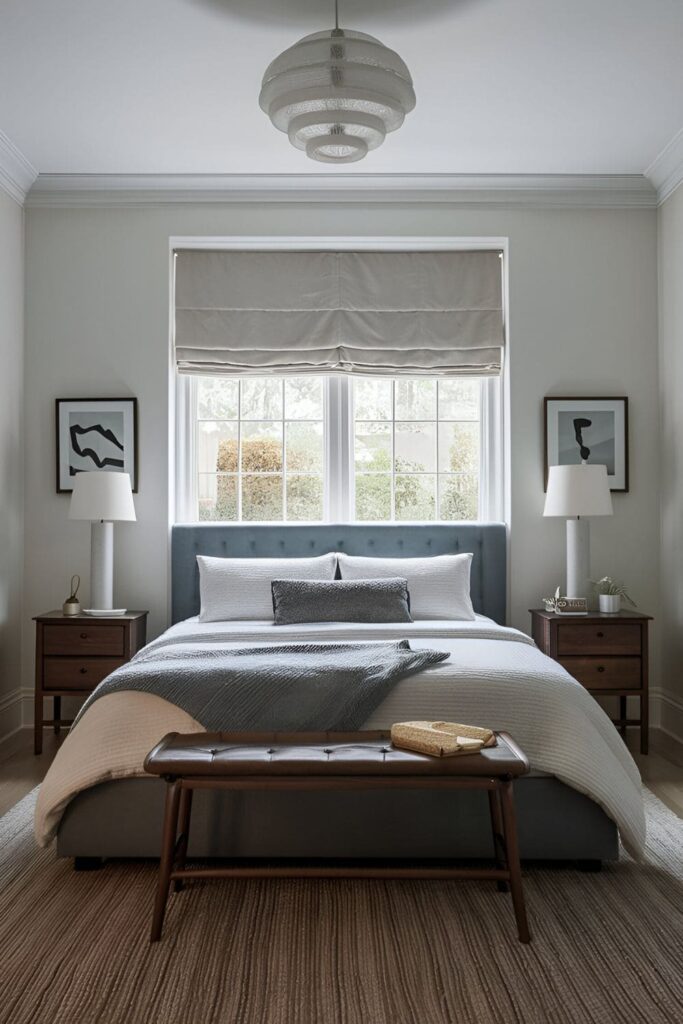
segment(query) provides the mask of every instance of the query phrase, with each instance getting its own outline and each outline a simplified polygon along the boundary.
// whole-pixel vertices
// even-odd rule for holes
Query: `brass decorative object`
[[[71,577],[70,588],[71,591],[69,596],[63,604],[62,609],[64,615],[77,615],[81,613],[81,605],[77,597],[81,581],[79,575],[75,574]]]

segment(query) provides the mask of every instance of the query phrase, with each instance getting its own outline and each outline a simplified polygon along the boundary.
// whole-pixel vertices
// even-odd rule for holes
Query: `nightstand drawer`
[[[642,687],[641,672],[641,659],[633,657],[567,657],[558,659],[559,663],[575,678],[588,689],[621,689],[638,690]]]
[[[122,656],[124,652],[124,627],[113,625],[90,625],[81,623],[77,625],[45,625],[43,635],[43,647],[45,655],[82,655],[95,654],[105,656]]]
[[[633,655],[637,656],[641,654],[641,629],[639,625],[612,623],[597,623],[591,624],[574,622],[570,623],[561,622],[557,629],[557,653],[559,657],[567,655]]]
[[[120,658],[69,658],[65,657],[51,658],[44,658],[44,666],[43,689],[48,690],[84,690],[93,689],[96,685],[117,668],[126,663]]]

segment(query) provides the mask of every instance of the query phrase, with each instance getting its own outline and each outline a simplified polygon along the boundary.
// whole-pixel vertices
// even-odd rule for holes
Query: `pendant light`
[[[291,143],[314,160],[337,164],[357,161],[382,143],[387,133],[400,127],[406,114],[414,108],[416,100],[410,72],[399,55],[368,34],[339,28],[337,0],[335,0],[335,28],[307,35],[273,60],[264,74],[259,103],[277,129],[287,133]]]

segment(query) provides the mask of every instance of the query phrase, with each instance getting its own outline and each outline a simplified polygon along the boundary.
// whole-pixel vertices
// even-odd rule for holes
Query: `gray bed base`
[[[404,791],[349,793],[196,792],[189,855],[208,857],[285,857],[478,858],[492,855],[487,801],[475,792]],[[288,525],[264,526],[209,524],[175,526],[172,533],[172,622],[190,617],[200,610],[196,554],[231,557],[301,557],[337,551],[363,555],[405,557],[472,551],[472,597],[475,610],[504,624],[506,604],[506,527],[502,524]],[[82,792],[67,807],[57,834],[57,855],[79,859],[117,857],[157,857],[160,849],[164,782],[145,778],[106,782]],[[574,860],[594,862],[618,858],[617,827],[593,801],[550,776],[534,772],[515,784],[522,857],[527,860]]]
[[[478,792],[384,791],[357,793],[228,792],[199,790],[195,793],[189,854],[201,857],[270,857],[482,858],[491,856],[490,820],[486,795]],[[67,807],[59,830],[57,850],[61,857],[155,857],[159,855],[164,802],[164,782],[157,779],[129,779],[106,782],[83,792]],[[593,801],[552,777],[538,773],[515,782],[521,856],[528,860],[614,860],[619,856],[616,826]]]

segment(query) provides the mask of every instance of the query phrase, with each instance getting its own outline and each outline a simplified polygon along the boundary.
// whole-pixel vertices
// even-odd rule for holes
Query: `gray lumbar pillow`
[[[324,622],[356,622],[377,623],[413,622],[406,579],[396,577],[379,579],[318,581],[301,579],[273,580],[271,584],[275,625]]]

